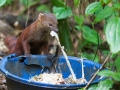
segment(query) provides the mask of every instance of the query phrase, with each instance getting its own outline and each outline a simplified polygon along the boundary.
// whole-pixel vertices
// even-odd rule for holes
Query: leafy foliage
[[[112,0],[100,0],[100,2],[94,2],[87,6],[85,13],[87,15],[93,15],[94,19],[95,20],[91,23],[95,24],[93,23],[98,23],[103,20],[105,21],[104,28],[106,39],[107,42],[109,46],[110,50],[110,51],[107,52],[112,52],[117,57],[113,58],[116,59],[114,65],[112,62],[112,67],[116,67],[116,71],[112,71],[112,69],[110,70],[103,70],[98,73],[101,76],[112,78],[114,80],[119,82],[120,81],[119,76],[120,78],[120,64],[119,62],[120,58],[117,56],[118,54],[120,50],[120,41],[119,43],[120,37],[120,13],[119,15],[120,7],[120,3],[117,3],[117,1],[114,1],[113,6],[108,6],[109,2],[110,4]],[[111,83],[110,79],[106,81],[104,81],[99,83],[98,86],[93,86],[88,89],[91,90],[110,90],[110,87],[111,89],[114,82],[112,81]],[[109,85],[107,84],[105,83],[109,83]]]
[[[103,3],[101,4],[106,4],[107,5],[108,4],[113,0],[99,0]]]
[[[112,80],[108,79],[100,82],[99,83],[97,86],[93,86],[88,89],[89,90],[110,90],[112,88],[113,82]]]
[[[117,71],[120,71],[120,57],[119,57],[115,60],[115,64]]]
[[[70,27],[69,27],[67,18],[71,16],[72,15],[72,11],[70,7],[69,7],[63,2],[61,1],[63,0],[52,0],[52,3],[54,7],[53,8],[53,12],[56,16],[58,20],[59,35],[60,41],[62,46],[63,45],[64,46],[66,51],[68,55],[73,55],[74,54],[73,50],[73,46],[70,34]]]
[[[0,6],[4,5],[6,1],[7,0],[0,0]]]
[[[83,57],[88,58],[86,59],[93,60],[94,59],[94,63],[95,62],[99,62],[99,59],[97,55],[95,59],[94,58],[95,57],[95,53],[91,53],[89,54],[85,52],[83,52]]]
[[[84,21],[84,16],[83,15],[77,16],[78,15],[74,15],[74,19],[80,26],[83,25]]]
[[[74,0],[74,3],[75,7],[78,7],[80,3],[80,0]]]
[[[105,9],[100,10],[100,12],[95,15],[95,19],[94,22],[99,22],[104,19],[107,18],[113,14],[113,8],[112,8],[108,6],[108,7],[103,8]]]
[[[37,11],[39,11],[39,12],[41,11],[44,12],[42,11],[46,12],[50,12],[50,10],[48,6],[43,4],[44,5],[41,5],[37,7]]]
[[[112,5],[115,7],[113,8],[120,9],[120,3],[117,3]]]
[[[114,55],[110,57],[109,68],[111,70],[104,70],[99,72],[98,74],[101,76],[103,76],[109,78],[105,80],[98,83],[98,84],[91,86],[90,86],[88,90],[110,90],[110,88],[112,88],[113,83],[119,83],[120,79],[119,80],[120,74],[120,59],[119,55],[120,47],[120,22],[120,2],[119,4],[118,0],[98,0],[94,2],[94,1],[87,6],[85,12],[85,14],[81,14],[79,15],[75,13],[76,8],[78,11],[82,1],[80,0],[73,0],[73,7],[67,6],[67,3],[63,0],[51,0],[52,10],[53,12],[56,16],[58,20],[59,33],[59,37],[62,45],[65,46],[65,49],[69,55],[74,52],[72,38],[71,40],[71,35],[72,37],[76,37],[78,38],[74,40],[77,40],[79,44],[78,45],[77,50],[78,48],[78,55],[82,55],[86,58],[93,60],[95,56],[96,55],[96,57],[94,61],[99,62],[100,59],[101,61],[101,57],[105,57],[109,54],[108,53],[112,52]],[[27,9],[28,7],[28,6],[32,6],[37,5],[35,4],[41,1],[39,0],[20,0],[20,4],[23,4]],[[50,12],[51,8],[47,5],[43,4],[42,5],[38,5],[37,8],[35,8],[36,11],[41,12]],[[12,4],[14,0],[0,0],[0,6],[9,5],[11,5]],[[102,22],[103,22],[103,26],[104,30],[100,30],[99,32],[95,27],[94,29],[95,24],[99,24],[98,25]],[[90,21],[91,26],[87,25],[86,24],[86,16],[90,16],[90,18],[92,17],[91,23]],[[100,48],[99,53],[96,54],[96,51],[98,47],[99,50]],[[78,36],[78,33],[80,33],[80,36]],[[117,57],[112,57],[115,55]],[[113,61],[111,65],[111,63],[112,59]],[[85,1],[87,0],[82,0]],[[71,23],[72,20],[72,25]],[[114,67],[114,72],[113,70]],[[102,32],[102,36],[101,34]],[[107,50],[106,48],[107,46]],[[87,51],[88,49],[88,53]]]
[[[26,6],[29,4],[30,4],[34,1],[32,0],[20,0],[21,3]]]
[[[114,72],[110,70],[103,70],[101,71],[97,74],[105,77],[112,77],[114,80],[119,81],[120,81],[120,77],[119,79],[120,75],[120,72]]]
[[[103,70],[99,72],[98,75],[108,77],[112,76],[114,73],[113,71],[109,70]]]
[[[116,53],[120,51],[120,41],[119,43],[120,37],[120,29],[119,31],[120,27],[120,18],[119,17],[115,17],[111,19],[110,19],[107,24],[105,33],[107,41],[110,46],[110,49],[112,53]]]
[[[59,19],[63,19],[68,17],[72,15],[72,11],[70,7],[53,7],[53,11],[55,14],[58,20]]]
[[[82,34],[83,38],[95,44],[98,44],[98,40],[99,36],[98,38],[97,33],[95,30],[91,29],[87,26],[84,26],[82,31],[83,33]]]
[[[87,6],[85,13],[87,15],[89,15],[94,14],[94,13],[102,8],[102,4],[99,2],[93,2],[95,3],[91,3],[91,4]]]

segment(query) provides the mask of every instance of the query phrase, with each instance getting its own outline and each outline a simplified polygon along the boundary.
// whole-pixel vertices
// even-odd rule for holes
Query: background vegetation
[[[17,16],[16,20],[20,21],[20,17],[24,17],[24,22],[29,22],[29,19],[35,20],[37,13],[42,12],[53,12],[56,16],[58,20],[59,24],[58,23],[59,32],[59,36],[61,43],[65,48],[68,55],[73,55],[75,56],[87,58],[96,62],[98,62],[102,64],[105,60],[106,57],[107,62],[104,67],[108,67],[108,70],[101,71],[97,74],[107,77],[107,79],[98,83],[99,84],[92,85],[88,87],[88,90],[120,90],[120,51],[120,4],[119,0],[67,0],[0,0],[1,11],[4,12],[10,12],[14,15]],[[28,23],[24,23],[25,26]]]

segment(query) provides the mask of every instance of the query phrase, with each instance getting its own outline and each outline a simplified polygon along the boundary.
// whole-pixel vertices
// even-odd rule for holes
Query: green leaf
[[[78,25],[76,25],[75,27],[79,32],[81,29],[82,28]]]
[[[25,0],[20,0],[20,1],[23,5],[27,7],[28,4],[29,6],[34,3],[32,0],[27,0],[29,1]],[[8,1],[10,0],[6,0]]]
[[[84,22],[84,16],[82,15],[79,16],[75,15],[74,16],[74,20],[81,26]]]
[[[120,72],[117,72],[113,74],[112,77],[114,80],[119,81],[120,81]]]
[[[82,32],[82,34],[83,38],[95,44],[98,44],[98,39],[97,33],[94,29],[90,29],[88,26],[84,26]],[[99,43],[101,43],[101,39],[99,40],[100,42]]]
[[[104,4],[108,4],[113,0],[99,0]]]
[[[120,9],[120,3],[117,3],[115,4],[112,5],[117,9]]]
[[[110,70],[103,70],[99,72],[98,75],[106,77],[108,77],[113,76],[111,75],[115,73],[114,72]]]
[[[112,89],[113,81],[108,79],[108,80],[101,81],[96,89],[97,90],[110,90],[111,87]]]
[[[67,19],[63,19],[61,20],[57,20],[59,21],[58,25],[59,31],[59,36],[61,45],[64,46],[64,47],[66,51],[67,55],[73,55],[74,54],[73,50],[74,52],[73,47],[73,45],[72,40],[70,34],[70,27],[69,27]]]
[[[88,59],[91,60],[93,60],[95,56],[95,53],[89,53],[83,52],[83,56]],[[96,62],[99,62],[99,59],[97,55],[94,61]]]
[[[63,19],[68,17],[72,15],[72,11],[70,7],[53,7],[53,11],[57,18],[58,19]]]
[[[106,37],[107,41],[110,46],[110,49],[112,53],[116,53],[120,51],[120,18],[119,17],[115,17],[111,19],[110,19],[107,24],[105,32]]]
[[[113,85],[113,81],[109,79],[106,80],[102,81],[101,80],[98,84],[98,86],[92,86],[89,88],[87,89],[90,90],[110,90],[111,89]]]
[[[120,57],[117,57],[116,61],[115,59],[115,64],[117,71],[120,71]]]
[[[119,81],[120,81],[120,72],[114,72],[110,70],[103,70],[99,72],[98,75],[106,77],[112,77],[114,80]]]
[[[48,6],[48,5],[43,4],[37,7],[37,11],[39,11],[50,12],[50,10]]]
[[[110,16],[111,14],[112,16],[113,10],[111,7],[107,7],[102,10],[100,10],[100,12],[95,15],[95,20],[93,21],[98,22]]]
[[[101,2],[94,2],[90,4],[89,4],[86,9],[85,12],[86,15],[89,15],[94,13],[100,9],[102,8],[102,6]]]
[[[0,0],[0,6],[4,5],[6,1],[7,0]]]
[[[80,3],[81,0],[74,0],[74,3],[75,7],[78,7]]]
[[[52,6],[62,7],[66,6],[63,0],[51,0]]]
[[[87,89],[89,90],[96,90],[97,87],[95,86],[91,86],[91,87]]]

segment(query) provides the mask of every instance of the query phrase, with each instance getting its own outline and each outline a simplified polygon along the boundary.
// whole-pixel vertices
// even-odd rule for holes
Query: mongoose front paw
[[[25,52],[25,56],[29,59],[31,58],[32,54],[26,53]]]

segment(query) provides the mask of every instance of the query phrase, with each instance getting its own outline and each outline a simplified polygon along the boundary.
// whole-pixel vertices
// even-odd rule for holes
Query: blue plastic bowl
[[[56,85],[44,83],[30,81],[30,78],[35,75],[39,75],[41,73],[41,69],[42,70],[38,62],[38,65],[34,65],[36,64],[34,62],[42,60],[42,61],[46,59],[46,56],[42,55],[32,55],[32,57],[35,57],[35,61],[34,59],[33,62],[34,64],[28,65],[24,63],[28,60],[26,57],[26,61],[22,62],[19,62],[20,58],[18,58],[20,57],[11,59],[8,57],[11,57],[15,54],[13,54],[3,58],[0,62],[0,67],[1,71],[5,74],[7,83],[8,90],[46,90],[46,89],[50,90],[57,89],[55,90],[64,89],[77,89],[82,87],[86,85],[87,84],[64,84]],[[90,60],[86,60],[86,59],[82,62],[84,63],[85,77],[87,81],[89,81],[95,72],[99,69],[101,65]],[[68,56],[70,62],[74,72],[75,73],[77,78],[81,78],[82,76],[81,66],[81,62],[80,58],[76,57]],[[70,72],[68,68],[65,60],[63,56],[60,56],[59,62],[60,70],[59,70],[62,74],[64,78],[67,78],[70,74]],[[93,84],[99,82],[99,81],[104,79],[105,78],[100,78],[100,76],[96,76],[96,77],[91,84]],[[45,72],[45,70],[42,71],[43,72]],[[45,62],[44,63],[45,65]]]

